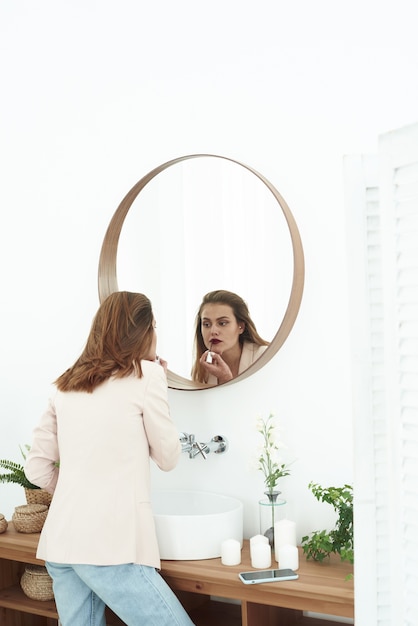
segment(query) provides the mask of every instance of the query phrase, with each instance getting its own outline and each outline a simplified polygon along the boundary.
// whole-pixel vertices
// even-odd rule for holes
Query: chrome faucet
[[[188,453],[190,459],[193,459],[200,454],[206,459],[208,454],[212,452],[216,454],[220,454],[226,452],[228,447],[228,442],[224,437],[219,435],[215,436],[207,443],[203,443],[196,441],[195,435],[182,432],[181,431],[179,439],[182,447],[182,452]]]

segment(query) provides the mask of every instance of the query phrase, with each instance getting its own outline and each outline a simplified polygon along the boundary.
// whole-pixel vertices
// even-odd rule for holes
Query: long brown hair
[[[141,359],[147,359],[151,348],[154,330],[153,325],[153,314],[150,300],[143,294],[124,291],[111,293],[100,306],[94,318],[84,350],[73,366],[66,370],[55,382],[60,391],[82,391],[91,392],[99,385],[112,376],[121,378],[135,372],[142,377]]]
[[[239,341],[241,345],[245,342],[249,342],[260,346],[269,345],[269,342],[263,339],[258,333],[255,325],[250,316],[247,303],[238,295],[230,291],[224,290],[216,290],[206,294],[203,299],[195,319],[194,353],[195,359],[192,370],[192,380],[200,382],[206,382],[207,373],[200,363],[200,358],[207,349],[204,343],[201,328],[201,315],[206,304],[223,304],[231,307],[237,322],[244,324],[244,330],[239,336]]]

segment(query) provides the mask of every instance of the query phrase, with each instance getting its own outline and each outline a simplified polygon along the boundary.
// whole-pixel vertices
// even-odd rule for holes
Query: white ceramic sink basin
[[[221,544],[226,539],[236,539],[242,543],[243,537],[243,503],[234,498],[215,493],[183,490],[164,490],[153,492],[152,497],[152,503],[161,559],[168,560],[195,560],[215,558],[221,556]]]

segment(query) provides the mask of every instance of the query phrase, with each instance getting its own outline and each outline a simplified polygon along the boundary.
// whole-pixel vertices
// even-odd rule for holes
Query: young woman
[[[210,385],[216,385],[230,381],[249,367],[266,349],[269,343],[261,338],[250,316],[247,305],[243,299],[235,293],[224,290],[216,290],[205,295],[197,313],[196,319],[194,344],[195,360],[192,371],[192,379],[196,381]]]
[[[170,417],[167,399],[166,362],[157,363],[155,322],[150,301],[142,293],[118,292],[109,296],[101,305],[95,317],[84,350],[73,366],[64,372],[56,381],[57,390],[34,433],[33,441],[24,471],[32,482],[54,494],[46,522],[41,533],[37,554],[44,561],[52,580],[61,626],[105,626],[105,605],[109,606],[127,625],[190,626],[192,622],[175,596],[159,574],[160,560],[150,501],[150,457],[164,472],[173,469],[177,463],[181,449],[178,433]]]

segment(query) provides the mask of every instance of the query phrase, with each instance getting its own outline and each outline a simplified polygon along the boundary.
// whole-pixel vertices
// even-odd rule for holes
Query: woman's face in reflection
[[[244,330],[244,324],[241,322],[238,323],[232,308],[228,304],[210,303],[204,306],[201,316],[201,332],[206,348],[221,355],[225,352],[239,346],[239,336]]]

